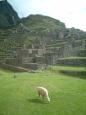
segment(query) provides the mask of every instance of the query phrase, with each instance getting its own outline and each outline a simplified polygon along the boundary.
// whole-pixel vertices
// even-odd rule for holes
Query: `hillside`
[[[31,15],[27,17],[20,20],[20,23],[15,25],[15,26],[9,28],[3,29],[0,28],[0,62],[2,63],[19,66],[27,67],[31,68],[35,68],[39,65],[47,64],[50,65],[57,65],[55,64],[62,65],[66,65],[66,61],[67,63],[70,58],[70,63],[67,64],[77,66],[85,66],[86,64],[86,32],[82,31],[78,29],[72,28],[66,28],[65,24],[64,23],[50,17],[41,15]],[[73,59],[77,60],[77,56],[79,61],[80,60],[81,60],[80,63],[76,61],[74,61],[71,60]],[[76,62],[76,64],[74,65],[73,62],[75,63]]]
[[[0,28],[5,28],[11,26],[16,25],[16,23],[20,20],[16,12],[17,11],[14,11],[13,7],[6,1],[8,0],[3,0],[5,1],[0,1]]]

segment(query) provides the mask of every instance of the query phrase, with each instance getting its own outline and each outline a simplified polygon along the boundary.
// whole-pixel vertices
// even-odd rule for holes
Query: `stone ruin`
[[[75,47],[70,44],[66,43],[60,47],[58,47],[58,45],[54,47],[52,47],[52,45],[49,47],[45,46],[45,47],[36,49],[37,48],[32,49],[34,48],[30,49],[24,48],[19,48],[15,50],[16,56],[14,58],[10,58],[6,59],[6,62],[7,64],[16,65],[22,66],[28,68],[35,69],[43,65],[55,65],[57,61],[57,59],[65,57],[74,56],[76,53],[77,49],[82,48],[82,49],[86,48],[86,40],[82,40],[78,41],[75,41]]]

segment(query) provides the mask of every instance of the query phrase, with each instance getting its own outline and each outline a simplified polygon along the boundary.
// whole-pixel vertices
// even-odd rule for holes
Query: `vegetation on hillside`
[[[0,28],[6,28],[11,26],[12,27],[13,25],[17,25],[16,24],[19,20],[19,18],[16,12],[16,10],[15,12],[13,8],[6,0],[4,1],[0,1]]]
[[[23,65],[23,63],[33,63],[34,57],[35,59],[35,61],[34,62],[39,64],[42,63],[50,65],[51,64],[55,64],[57,63],[59,58],[76,57],[86,57],[86,52],[85,54],[86,46],[86,32],[82,31],[78,29],[72,28],[66,28],[65,24],[64,23],[60,21],[47,16],[39,15],[31,15],[27,17],[20,20],[20,23],[12,27],[6,28],[0,28],[0,62],[3,63],[3,62],[5,63],[9,62],[9,64],[13,64],[14,60],[20,60],[20,64]],[[7,5],[10,7],[9,10],[12,10],[10,14],[12,14],[16,15],[15,11],[9,6],[9,4]],[[8,23],[6,18],[5,19],[0,18],[1,25],[3,20],[6,21],[4,24]],[[4,11],[0,16],[3,17],[2,15],[5,11],[4,7],[3,6]],[[28,52],[28,54],[29,55],[25,54],[24,52]],[[24,54],[27,55],[26,57],[22,54]],[[31,49],[30,53],[29,50],[29,49]],[[5,27],[3,25],[1,26]],[[23,61],[24,59],[25,61],[25,62]],[[5,1],[1,2],[2,3]],[[11,18],[10,19],[12,22]],[[8,13],[8,10],[7,11]],[[17,22],[17,19],[16,20]],[[32,52],[32,55],[31,53]]]

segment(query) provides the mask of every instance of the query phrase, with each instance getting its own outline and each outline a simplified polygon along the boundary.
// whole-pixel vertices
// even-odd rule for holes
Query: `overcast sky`
[[[69,27],[73,27],[86,31],[86,0],[8,0],[12,5],[16,11],[17,11],[19,16],[21,17],[25,17],[31,14],[41,14],[45,15],[58,19],[66,24],[66,27],[71,28]]]

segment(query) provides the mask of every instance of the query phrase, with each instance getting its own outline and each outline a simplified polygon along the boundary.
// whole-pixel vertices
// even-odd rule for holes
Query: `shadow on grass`
[[[42,100],[35,98],[37,99],[27,99],[29,102],[34,103],[43,104]]]

